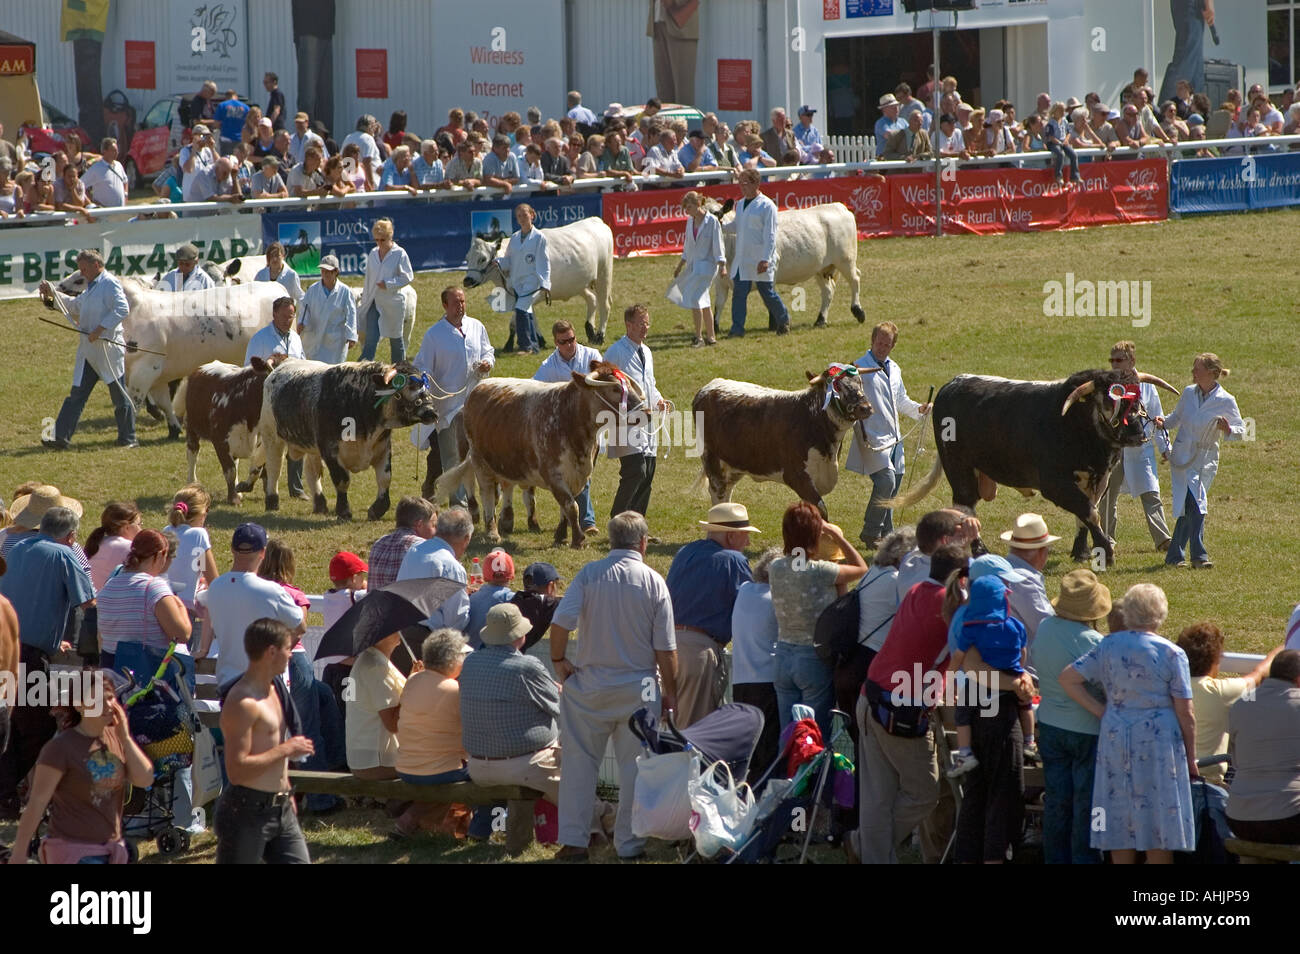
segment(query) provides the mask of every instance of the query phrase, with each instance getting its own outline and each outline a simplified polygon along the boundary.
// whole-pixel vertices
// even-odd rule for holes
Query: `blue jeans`
[[[398,772],[399,777],[402,781],[415,785],[437,785],[471,781],[467,768],[461,768],[431,775],[419,776]],[[492,829],[492,806],[475,806],[468,832],[469,837],[486,840],[490,836]]]
[[[1098,736],[1058,728],[1040,723],[1037,728],[1038,743],[1043,766],[1045,785],[1045,802],[1043,824],[1043,841],[1044,861],[1048,864],[1099,864],[1102,860],[1101,853],[1090,847],[1090,823]]]
[[[301,769],[311,771],[331,771],[345,761],[343,721],[331,690],[316,679],[306,653],[293,652],[289,661],[291,698],[300,715],[303,735],[312,740],[316,752],[298,764]],[[321,793],[314,793],[306,795],[306,807],[313,811],[328,811],[343,801],[338,796]]]
[[[379,322],[380,315],[377,306],[372,303],[365,316],[366,341],[360,357],[361,361],[375,360],[380,337]],[[404,339],[400,336],[389,338],[392,363],[396,363],[405,359]]]
[[[792,721],[791,706],[801,703],[813,709],[824,740],[828,739],[830,712],[834,699],[833,670],[819,657],[813,645],[797,645],[779,641],[776,645],[774,683],[782,731]]]
[[[580,522],[584,528],[597,525],[594,513],[594,508],[591,497],[590,480],[575,498],[580,514]]]
[[[892,509],[883,506],[881,502],[896,496],[901,486],[904,474],[902,464],[903,446],[901,441],[894,446],[889,465],[871,474],[872,491],[864,518],[861,540],[881,539],[893,532]]]
[[[744,336],[747,307],[747,299],[752,287],[756,288],[768,311],[770,324],[774,329],[788,327],[791,318],[783,302],[775,290],[773,282],[741,280],[737,276],[734,280],[734,286],[731,307],[731,327],[728,335],[735,337]]]
[[[1175,565],[1183,559],[1184,549],[1190,547],[1190,560],[1195,561],[1209,560],[1204,543],[1204,514],[1200,512],[1194,495],[1188,490],[1185,502],[1184,515],[1177,519],[1166,557],[1166,564]]]
[[[518,350],[538,350],[539,346],[535,318],[531,311],[515,309],[514,318],[516,345]]]
[[[1076,181],[1080,179],[1078,158],[1073,148],[1066,143],[1049,143],[1046,147],[1052,155],[1052,166],[1054,177],[1061,178],[1065,157],[1069,159],[1071,170],[1070,174],[1072,180]]]
[[[76,430],[82,413],[89,397],[100,377],[90,365],[86,364],[83,369],[81,384],[72,386],[69,395],[63,403],[56,419],[54,438],[58,441],[70,441]],[[107,385],[114,408],[119,442],[128,443],[136,440],[134,407],[116,381],[107,381]]]
[[[1177,92],[1177,80],[1186,78],[1191,84],[1194,92],[1205,92],[1204,57],[1203,45],[1205,25],[1202,13],[1203,0],[1170,0],[1170,10],[1175,30],[1175,46],[1161,85],[1158,101],[1163,102],[1173,98]]]

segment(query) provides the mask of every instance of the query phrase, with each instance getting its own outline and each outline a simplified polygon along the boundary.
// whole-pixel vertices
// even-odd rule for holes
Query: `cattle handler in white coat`
[[[214,283],[206,271],[198,266],[199,250],[191,243],[185,243],[178,248],[175,254],[177,267],[167,273],[156,283],[155,289],[174,292],[203,290],[213,288]]]
[[[286,295],[274,301],[272,311],[272,322],[252,336],[246,349],[245,366],[250,366],[253,356],[266,360],[277,354],[283,354],[289,358],[306,359],[302,340],[294,329],[296,313],[296,306],[292,298]],[[287,480],[289,493],[292,498],[305,500],[309,499],[302,485],[303,460],[289,458],[287,464]],[[265,486],[266,476],[264,472],[263,481]]]
[[[681,208],[687,216],[682,255],[673,274],[675,280],[668,297],[674,303],[691,310],[694,318],[695,334],[692,347],[715,345],[714,317],[711,307],[710,291],[713,281],[726,266],[720,223],[717,217],[705,211],[701,195],[691,190],[682,197]]]
[[[1229,371],[1215,353],[1203,353],[1196,356],[1192,368],[1193,385],[1184,389],[1174,410],[1167,418],[1156,418],[1157,427],[1178,427],[1169,457],[1171,469],[1171,491],[1176,522],[1172,540],[1166,554],[1166,565],[1185,567],[1184,548],[1190,546],[1191,564],[1199,569],[1213,566],[1204,544],[1204,525],[1209,490],[1217,471],[1220,433],[1229,441],[1242,440],[1245,435],[1245,425],[1235,398],[1218,383]]]
[[[377,245],[367,254],[364,288],[358,312],[364,322],[366,338],[360,361],[375,360],[380,337],[389,339],[391,362],[396,363],[405,359],[404,319],[405,306],[400,289],[415,279],[408,253],[396,243],[393,224],[390,219],[381,218],[372,225],[372,235]]]
[[[301,300],[297,329],[302,339],[303,350],[309,359],[334,364],[345,362],[350,348],[357,343],[357,323],[356,304],[350,288],[339,280],[340,262],[335,254],[324,255],[319,263],[321,279],[310,287]]]
[[[104,271],[103,257],[96,249],[84,249],[77,256],[78,268],[86,282],[85,292],[75,298],[61,297],[65,316],[81,333],[74,366],[72,387],[58,414],[52,439],[42,439],[42,445],[49,449],[64,450],[69,448],[86,402],[96,383],[102,379],[106,383],[115,411],[119,447],[138,447],[135,430],[135,409],[123,387],[125,345],[119,328],[129,311],[128,302],[118,278]],[[41,281],[39,292],[47,308],[57,309],[56,294],[49,282]]]
[[[884,373],[862,375],[863,392],[875,412],[868,418],[855,424],[846,469],[869,476],[872,482],[872,491],[859,538],[867,548],[874,548],[893,531],[892,510],[882,503],[898,495],[905,470],[904,447],[899,415],[904,414],[917,421],[929,412],[930,404],[918,404],[908,397],[898,363],[888,358],[898,338],[898,328],[891,322],[883,322],[873,327],[870,350],[853,363],[860,368],[880,368]]]
[[[548,383],[567,383],[575,372],[585,376],[591,369],[591,364],[602,360],[601,353],[594,348],[578,343],[573,325],[568,320],[560,319],[553,324],[554,352],[544,361],[533,376],[533,380]],[[577,504],[584,533],[588,535],[598,534],[589,480],[575,499]]]
[[[541,231],[532,227],[536,214],[531,205],[522,202],[515,210],[516,220],[520,227],[511,237],[501,266],[508,276],[508,281],[515,299],[514,309],[515,335],[518,348],[517,354],[537,354],[540,349],[532,305],[540,293],[550,305],[550,271],[546,240]]]
[[[790,315],[774,287],[776,267],[775,254],[778,226],[776,204],[759,190],[761,178],[756,170],[747,169],[740,172],[738,179],[743,196],[731,221],[724,227],[724,231],[735,232],[736,238],[730,272],[734,285],[731,309],[732,321],[728,337],[744,337],[748,295],[752,287],[756,287],[768,310],[769,328],[780,334],[789,333]]]
[[[1122,492],[1139,498],[1143,507],[1149,532],[1158,551],[1167,552],[1171,538],[1163,514],[1156,458],[1156,446],[1166,458],[1171,448],[1167,432],[1154,426],[1153,420],[1164,415],[1158,389],[1153,383],[1144,382],[1140,384],[1141,400],[1149,418],[1143,422],[1144,432],[1149,441],[1139,446],[1123,448],[1120,459],[1110,473],[1101,512],[1103,530],[1113,543],[1116,534],[1118,501]],[[1136,347],[1132,341],[1119,341],[1112,347],[1109,360],[1112,370],[1136,373],[1135,363]]]

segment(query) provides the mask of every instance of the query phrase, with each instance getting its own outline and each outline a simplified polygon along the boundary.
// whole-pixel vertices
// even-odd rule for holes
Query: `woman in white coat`
[[[718,217],[705,211],[701,195],[691,190],[682,198],[681,208],[688,217],[685,233],[683,251],[674,273],[675,287],[680,296],[680,305],[692,311],[695,328],[693,347],[716,344],[713,314],[711,308],[710,289],[714,279],[726,265],[722,242],[721,227]],[[684,268],[687,274],[678,280]]]
[[[367,361],[375,359],[380,336],[389,338],[391,359],[395,363],[405,359],[404,332],[404,303],[400,292],[402,287],[412,282],[414,277],[409,257],[403,248],[395,243],[393,223],[390,219],[382,218],[375,222],[371,232],[377,246],[367,255],[364,287],[358,313],[365,316],[366,338],[360,360]]]
[[[1220,433],[1228,440],[1243,440],[1245,425],[1234,397],[1217,382],[1230,373],[1215,353],[1203,353],[1196,356],[1192,368],[1193,385],[1184,389],[1174,410],[1168,417],[1155,419],[1158,427],[1178,428],[1170,454],[1173,513],[1177,520],[1166,558],[1166,565],[1187,566],[1182,550],[1190,544],[1191,564],[1201,569],[1212,566],[1203,539],[1208,493],[1218,468]]]
[[[517,354],[538,354],[539,344],[533,312],[533,302],[539,294],[545,294],[546,300],[550,304],[550,272],[546,239],[541,230],[533,228],[536,212],[528,203],[522,203],[515,208],[515,216],[520,229],[512,234],[502,264],[515,298],[514,310],[515,334],[518,346]]]

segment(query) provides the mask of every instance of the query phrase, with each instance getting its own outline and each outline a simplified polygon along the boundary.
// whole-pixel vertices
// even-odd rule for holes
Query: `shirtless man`
[[[231,784],[222,794],[215,816],[218,864],[289,863],[310,864],[306,843],[298,823],[288,777],[288,761],[311,755],[315,749],[310,739],[301,735],[289,737],[284,708],[288,690],[278,677],[287,667],[295,637],[292,631],[276,620],[262,618],[250,624],[244,635],[244,647],[250,663],[247,670],[229,691],[223,703],[220,722],[225,741],[226,770]]]

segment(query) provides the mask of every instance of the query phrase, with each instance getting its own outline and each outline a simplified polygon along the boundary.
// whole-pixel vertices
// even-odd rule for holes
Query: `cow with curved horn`
[[[590,478],[600,430],[607,426],[625,427],[625,415],[640,409],[645,401],[640,388],[612,363],[593,360],[586,376],[575,372],[568,382],[549,383],[528,379],[493,378],[482,381],[469,393],[462,413],[470,450],[459,465],[437,479],[435,498],[443,499],[473,471],[477,477],[485,529],[490,542],[499,543],[496,509],[498,483],[507,499],[514,485],[549,488],[560,507],[561,519],[555,533],[555,545],[563,544],[566,527],[571,531],[571,547],[578,548],[586,543],[575,498]]]
[[[864,393],[860,374],[880,372],[881,368],[859,368],[852,365],[833,364],[819,376],[807,371],[808,387],[801,391],[784,391],[726,379],[713,379],[696,393],[692,406],[700,425],[703,446],[700,482],[707,479],[713,504],[729,500],[735,484],[746,474],[759,481],[782,481],[805,500],[815,504],[825,519],[828,513],[824,498],[838,482],[838,460],[844,437],[855,422],[868,418],[874,411]]]
[[[1178,394],[1172,386],[1155,375],[1119,370],[1087,370],[1055,382],[1021,381],[981,375],[960,375],[941,387],[933,402],[933,417],[938,455],[929,475],[911,491],[884,504],[898,509],[917,503],[933,490],[942,474],[948,477],[954,503],[973,508],[979,500],[994,500],[998,484],[1013,487],[1030,497],[1035,489],[1046,499],[1074,515],[1081,522],[1080,542],[1090,533],[1095,547],[1103,550],[1107,566],[1114,560],[1113,544],[1101,527],[1096,503],[1105,491],[1107,480],[1124,447],[1139,446],[1147,440],[1142,425],[1147,413],[1140,396],[1140,383],[1149,383]]]

